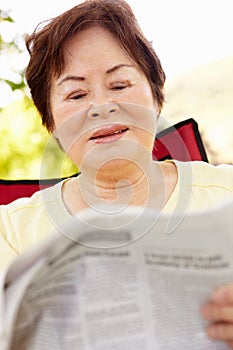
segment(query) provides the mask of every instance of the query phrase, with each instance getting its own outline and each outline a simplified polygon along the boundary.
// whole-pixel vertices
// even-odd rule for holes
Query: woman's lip
[[[121,125],[111,125],[113,126],[104,127],[100,129],[93,133],[91,137],[89,139],[94,141],[98,139],[102,139],[113,136],[119,136],[124,132],[128,130],[128,127]]]
[[[113,142],[123,137],[124,135],[128,130],[129,129],[125,129],[125,130],[120,131],[116,133],[111,134],[109,135],[101,136],[91,139],[92,142],[96,144],[101,144]]]

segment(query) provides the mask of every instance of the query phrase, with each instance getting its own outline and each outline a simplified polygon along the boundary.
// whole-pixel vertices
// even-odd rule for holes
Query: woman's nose
[[[89,108],[88,115],[89,117],[94,118],[99,117],[103,118],[107,118],[115,114],[119,111],[119,106],[115,103],[112,102],[110,103],[98,105],[93,105]]]

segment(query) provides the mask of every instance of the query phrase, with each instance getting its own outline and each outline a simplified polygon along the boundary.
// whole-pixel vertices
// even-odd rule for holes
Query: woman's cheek
[[[76,143],[83,139],[84,133],[84,127],[83,127],[85,119],[80,113],[76,113],[75,111],[71,113],[67,113],[67,111],[63,111],[62,108],[57,115],[56,113],[54,118],[55,122],[55,127],[54,136],[59,139],[60,142],[65,151],[68,152],[71,147]]]

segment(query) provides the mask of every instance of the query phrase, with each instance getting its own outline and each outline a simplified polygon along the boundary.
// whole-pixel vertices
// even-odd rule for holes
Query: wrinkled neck
[[[88,206],[92,206],[96,203],[103,203],[116,204],[125,206],[130,205],[154,207],[153,201],[158,200],[158,191],[160,192],[159,197],[162,203],[165,195],[165,184],[164,175],[161,170],[161,169],[156,163],[151,160],[143,164],[143,168],[138,165],[132,164],[126,164],[122,167],[110,172],[105,169],[99,170],[94,177],[89,174],[82,174],[79,179],[79,186],[83,200],[87,203]],[[155,184],[159,184],[158,188]]]

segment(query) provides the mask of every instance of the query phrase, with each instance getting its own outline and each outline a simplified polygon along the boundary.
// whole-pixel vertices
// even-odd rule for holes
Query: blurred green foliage
[[[77,168],[72,163],[59,148],[55,140],[42,125],[38,113],[29,98],[25,97],[22,101],[17,101],[2,110],[0,116],[0,178],[9,179],[25,179],[62,177],[71,175],[77,172]]]
[[[21,40],[19,39],[19,35],[16,33],[10,41],[5,42],[0,32],[0,54],[10,54],[20,53],[24,52],[20,44]],[[5,82],[10,86],[13,91],[18,89],[23,90],[24,90],[26,86],[24,78],[24,70],[20,69],[18,69],[18,71],[13,73],[17,73],[17,76],[22,78],[16,82],[10,79],[2,78],[0,75],[0,81]],[[0,9],[0,23],[2,24],[3,22],[9,24],[7,25],[11,25],[15,24],[13,19],[8,12],[2,9]]]
[[[22,94],[22,98],[1,109],[0,110],[0,179],[27,179],[58,178],[72,175],[78,171],[78,170],[59,148],[54,138],[50,135],[42,124],[41,119],[33,104],[31,99],[27,95],[27,91],[24,76],[24,70],[15,71],[21,78],[16,82],[5,77],[0,77],[0,81],[8,85],[12,91],[20,91]],[[18,44],[18,42],[15,38],[9,42],[5,42],[0,35],[0,54],[13,53],[20,53],[22,50]],[[0,9],[0,23],[6,21],[13,24],[15,22],[6,11]]]

